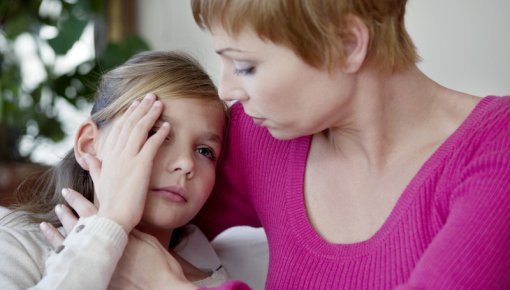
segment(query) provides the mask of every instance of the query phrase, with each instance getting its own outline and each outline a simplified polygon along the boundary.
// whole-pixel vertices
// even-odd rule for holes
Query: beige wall
[[[215,80],[219,66],[219,61],[208,41],[207,36],[195,23],[191,12],[190,1],[186,0],[138,0],[138,17],[139,33],[150,43],[152,48],[158,50],[183,50],[190,53],[198,59]]]
[[[424,61],[419,65],[427,74],[440,83],[455,89],[478,95],[493,94],[510,94],[510,0],[409,0],[407,19],[408,28]],[[216,80],[219,63],[207,41],[205,34],[197,28],[192,18],[189,0],[139,0],[139,19],[140,31],[155,49],[184,49],[196,56],[206,67]]]

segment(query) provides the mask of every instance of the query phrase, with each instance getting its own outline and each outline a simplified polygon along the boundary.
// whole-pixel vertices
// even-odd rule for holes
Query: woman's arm
[[[407,284],[399,286],[398,290],[409,289],[510,289],[510,283],[510,143],[495,150],[488,150],[482,155],[472,160],[463,170],[463,180],[453,193],[450,203],[450,208],[446,223],[420,259]]]

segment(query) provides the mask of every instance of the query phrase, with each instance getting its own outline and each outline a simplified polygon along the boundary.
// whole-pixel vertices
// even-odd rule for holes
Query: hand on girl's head
[[[162,103],[156,100],[155,94],[149,94],[140,102],[134,102],[124,114],[115,122],[105,138],[102,148],[102,159],[100,163],[89,157],[90,174],[93,180],[97,199],[100,206],[98,215],[105,216],[117,222],[128,232],[138,224],[142,215],[151,174],[153,160],[169,132],[170,127],[168,123],[164,122],[155,134],[147,138],[149,132],[159,118],[163,108]],[[122,206],[118,206],[119,200],[123,201]]]

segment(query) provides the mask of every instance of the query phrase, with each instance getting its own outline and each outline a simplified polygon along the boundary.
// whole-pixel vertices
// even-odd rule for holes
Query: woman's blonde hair
[[[103,75],[95,96],[95,100],[91,113],[92,120],[101,128],[127,109],[134,100],[143,98],[145,94],[152,92],[156,94],[159,99],[178,98],[190,98],[203,100],[209,102],[211,106],[216,106],[225,112],[225,120],[228,120],[227,105],[219,99],[215,85],[200,65],[189,55],[179,52],[161,52],[151,51],[137,54],[130,59],[124,64]],[[75,159],[73,150],[71,150],[60,163],[33,180],[28,181],[20,186],[16,192],[17,202],[12,208],[18,212],[24,212],[30,222],[49,222],[56,226],[60,226],[60,223],[53,210],[57,204],[66,204],[60,192],[64,188],[71,188],[83,194],[88,200],[93,201],[94,193],[94,186],[89,173],[81,168]]]
[[[391,72],[411,67],[419,60],[415,47],[405,28],[404,19],[407,0],[212,0],[192,0],[192,9],[195,20],[202,29],[210,29],[215,25],[219,25],[235,38],[243,29],[250,28],[261,38],[289,47],[307,63],[315,67],[329,69],[338,64],[343,62],[345,58],[343,45],[338,36],[342,34],[348,24],[347,16],[352,15],[360,18],[368,28],[370,40],[367,55],[367,62],[371,63],[381,70]]]

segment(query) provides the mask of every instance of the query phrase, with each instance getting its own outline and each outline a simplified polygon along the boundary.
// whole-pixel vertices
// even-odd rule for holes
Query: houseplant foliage
[[[0,67],[1,71],[0,84],[0,164],[25,162],[30,161],[30,154],[37,145],[46,140],[57,142],[66,137],[63,128],[65,120],[59,120],[57,103],[64,101],[80,110],[92,100],[97,81],[101,73],[123,62],[136,52],[149,49],[145,42],[136,35],[130,36],[121,41],[113,43],[106,42],[95,50],[95,56],[63,72],[58,69],[57,62],[67,54],[80,39],[88,26],[107,23],[107,19],[104,19],[106,1],[98,0],[1,0],[0,5]],[[42,79],[35,84],[29,84],[26,80],[31,70],[23,70],[22,60],[18,51],[20,38],[30,39],[34,46],[38,65],[44,71]],[[20,151],[20,140],[27,135],[33,142],[34,146],[23,152]],[[99,30],[95,29],[95,39],[101,38],[96,35]]]

